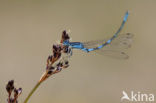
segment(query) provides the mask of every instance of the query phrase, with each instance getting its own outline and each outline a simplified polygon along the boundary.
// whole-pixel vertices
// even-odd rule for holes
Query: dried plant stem
[[[35,86],[31,91],[25,100],[24,103],[27,103],[30,98],[32,95],[40,85],[42,82],[38,82]]]
[[[8,99],[8,103],[10,103],[10,95],[9,93]]]

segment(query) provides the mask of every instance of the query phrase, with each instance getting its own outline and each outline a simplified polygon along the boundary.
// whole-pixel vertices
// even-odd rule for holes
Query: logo
[[[126,101],[130,101],[134,102],[132,101],[137,102],[137,101],[140,102],[153,102],[154,100],[154,94],[149,94],[138,92],[131,91],[129,95],[124,91],[122,92],[123,96],[121,97],[121,101],[128,100]]]

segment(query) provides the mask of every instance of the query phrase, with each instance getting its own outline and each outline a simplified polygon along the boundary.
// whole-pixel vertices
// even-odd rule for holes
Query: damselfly
[[[128,57],[128,56],[125,52],[124,54],[124,50],[130,47],[131,46],[133,34],[129,33],[123,34],[119,34],[123,28],[127,20],[129,14],[130,13],[126,12],[121,25],[119,29],[117,31],[110,39],[106,40],[102,39],[104,40],[100,40],[85,42],[70,42],[70,38],[66,32],[66,31],[63,32],[62,37],[61,44],[62,42],[63,46],[66,46],[66,50],[71,56],[72,52],[72,49],[79,49],[88,53],[92,51],[94,51],[100,54],[107,55],[114,57],[125,59],[129,58]]]

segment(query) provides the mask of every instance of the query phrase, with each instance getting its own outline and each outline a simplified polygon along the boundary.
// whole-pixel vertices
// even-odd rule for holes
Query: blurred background
[[[70,60],[70,66],[61,72],[51,77],[42,84],[31,98],[28,103],[102,103],[106,102],[109,103],[120,103],[120,99],[122,95],[123,90],[129,93],[132,91],[144,93],[152,93],[156,95],[156,46],[155,48],[156,40],[155,41],[156,35],[155,29],[156,21],[156,0],[80,0],[48,0],[29,0],[25,1],[9,0],[1,0],[0,3],[0,79],[0,103],[6,103],[7,95],[5,88],[8,80],[14,79],[16,88],[21,87],[23,88],[23,92],[19,99],[19,103],[22,103],[30,91],[39,79],[42,74],[45,70],[47,57],[52,53],[52,45],[61,39],[61,34],[63,30],[71,30],[70,35],[73,41],[85,41],[101,39],[103,38],[112,36],[119,27],[122,21],[124,14],[128,9],[130,14],[127,22],[122,32],[123,33],[129,32],[134,34],[134,41],[132,47],[126,51],[130,58],[126,60],[115,59],[93,53],[88,54],[78,50],[74,50],[73,55]]]

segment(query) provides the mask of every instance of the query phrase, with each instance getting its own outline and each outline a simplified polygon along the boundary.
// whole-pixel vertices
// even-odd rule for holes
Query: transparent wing
[[[129,57],[124,51],[120,51],[110,50],[96,50],[95,52],[98,54],[108,56],[113,58],[122,59],[128,59]]]
[[[125,52],[124,54],[124,50],[129,49],[127,48],[131,47],[133,36],[133,34],[129,33],[125,33],[127,34],[122,34],[118,35],[118,37],[116,38],[109,44],[100,49],[94,51],[97,53],[102,55],[106,55],[114,58],[127,59],[128,57],[128,56]],[[95,48],[101,45],[107,41],[108,40],[96,40],[98,41],[94,41],[86,42],[84,43],[84,47],[89,49],[90,48]]]
[[[127,48],[131,47],[132,41],[133,41],[133,37],[134,35],[130,33],[128,33],[120,35],[111,42],[110,45],[108,45],[102,49],[116,50],[120,50],[129,49]]]
[[[95,48],[101,45],[107,41],[104,40],[97,40],[93,41],[83,42],[84,47],[89,49],[90,48]]]

